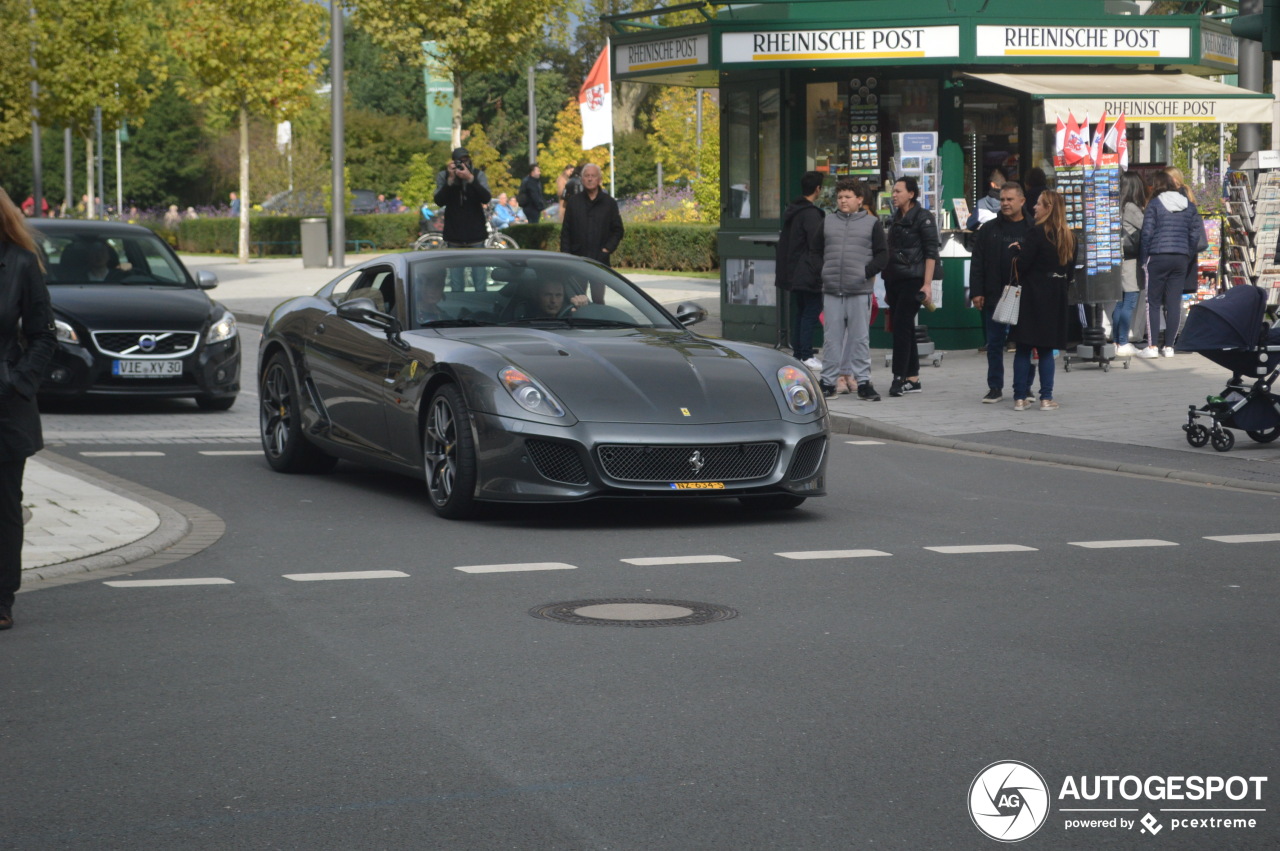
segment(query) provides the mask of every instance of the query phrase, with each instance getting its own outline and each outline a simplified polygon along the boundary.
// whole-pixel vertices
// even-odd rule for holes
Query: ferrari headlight
[[[820,397],[813,385],[810,375],[806,370],[791,366],[785,366],[778,369],[777,377],[788,406],[792,412],[799,414],[809,414],[817,411]]]
[[[504,386],[518,404],[529,412],[546,416],[559,417],[565,416],[565,411],[555,398],[530,376],[515,367],[506,367],[500,371],[499,377]]]
[[[226,311],[221,318],[211,326],[206,336],[206,343],[211,344],[224,341],[237,335],[237,324],[232,312]]]
[[[62,342],[66,342],[78,345],[80,344],[77,333],[69,323],[61,319],[55,319],[55,327],[57,339]]]

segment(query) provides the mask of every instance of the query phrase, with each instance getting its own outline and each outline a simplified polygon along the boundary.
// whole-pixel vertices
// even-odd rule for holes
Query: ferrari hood
[[[713,340],[648,329],[555,333],[534,329],[506,329],[468,338],[471,342],[485,346],[536,377],[582,421],[591,422],[669,423],[698,424],[754,421],[778,417],[778,404],[770,386],[755,366],[730,348]]]
[[[51,302],[56,311],[81,322],[94,330],[129,329],[200,330],[209,319],[210,300],[203,290],[171,287],[153,287],[135,284],[127,285],[93,284],[84,286],[70,285],[54,285],[49,287]]]

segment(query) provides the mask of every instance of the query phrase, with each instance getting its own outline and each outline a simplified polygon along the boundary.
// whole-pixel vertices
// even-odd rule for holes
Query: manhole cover
[[[597,599],[564,602],[536,606],[529,613],[535,617],[571,624],[586,625],[643,627],[697,625],[735,618],[739,612],[731,608],[714,604],[684,601],[641,599]]]

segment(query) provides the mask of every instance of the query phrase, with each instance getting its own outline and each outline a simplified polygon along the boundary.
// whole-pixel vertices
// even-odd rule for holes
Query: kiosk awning
[[[1052,123],[1056,114],[1066,118],[1069,112],[1082,120],[1086,111],[1095,121],[1105,110],[1109,116],[1125,115],[1128,122],[1271,123],[1274,96],[1230,86],[1187,74],[1112,74],[1108,75],[969,73],[965,76],[1031,95],[1045,104],[1045,121]]]

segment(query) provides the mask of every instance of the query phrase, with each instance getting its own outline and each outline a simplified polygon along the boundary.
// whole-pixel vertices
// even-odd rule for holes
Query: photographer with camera
[[[493,198],[484,171],[475,167],[466,148],[458,147],[452,153],[452,160],[437,175],[434,202],[444,213],[443,236],[448,247],[482,247],[488,234],[486,223],[486,207]]]

